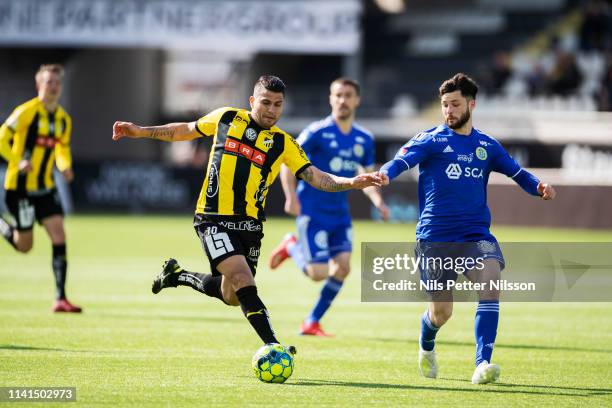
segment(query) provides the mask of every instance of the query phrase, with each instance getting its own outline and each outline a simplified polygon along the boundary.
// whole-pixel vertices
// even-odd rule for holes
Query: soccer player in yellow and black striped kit
[[[35,218],[45,228],[52,242],[53,248],[52,267],[56,283],[56,301],[53,307],[53,312],[81,312],[81,308],[73,305],[66,299],[65,286],[67,266],[65,233],[63,223],[63,212],[53,178],[53,168],[57,167],[69,183],[73,178],[71,153],[69,144],[71,133],[71,118],[59,104],[62,89],[63,69],[59,64],[48,64],[40,67],[35,77],[38,96],[18,106],[0,128],[0,154],[8,163],[4,184],[6,205],[16,224],[12,225],[0,217],[0,234],[19,252],[27,253],[33,247],[33,226]]]
[[[129,138],[149,138],[167,141],[191,140],[200,137],[213,137],[213,146],[196,210],[194,226],[211,265],[211,274],[194,273],[182,269],[174,259],[166,261],[162,273],[154,280],[152,289],[154,294],[167,287],[187,286],[232,306],[241,306],[243,313],[264,343],[279,343],[269,321],[267,309],[258,295],[254,279],[263,233],[264,209],[268,189],[278,175],[282,163],[296,175],[316,188],[327,191],[339,191],[363,188],[380,183],[380,177],[375,174],[361,175],[351,178],[338,177],[321,171],[312,165],[298,143],[288,134],[275,126],[281,115],[284,103],[285,85],[277,76],[261,76],[255,84],[253,94],[249,99],[251,110],[231,108],[220,108],[193,122],[151,127],[141,127],[129,122],[114,122],[113,139]]]

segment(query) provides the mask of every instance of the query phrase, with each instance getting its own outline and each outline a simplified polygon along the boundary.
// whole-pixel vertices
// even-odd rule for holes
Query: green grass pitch
[[[439,333],[437,346],[441,378],[433,380],[418,377],[417,369],[419,317],[426,306],[422,304],[360,303],[358,250],[353,257],[353,274],[322,323],[335,337],[331,339],[299,337],[297,327],[314,302],[320,287],[299,274],[289,262],[274,273],[267,269],[267,257],[282,235],[294,225],[288,218],[267,221],[257,279],[261,297],[271,313],[273,325],[282,342],[298,346],[295,373],[285,385],[260,383],[251,373],[250,358],[261,344],[238,308],[230,308],[188,288],[169,289],[153,296],[149,286],[166,258],[174,255],[186,269],[208,272],[208,264],[193,229],[189,215],[178,217],[116,217],[74,216],[67,220],[69,263],[68,296],[85,309],[83,315],[53,315],[50,311],[53,293],[49,240],[37,226],[34,251],[24,257],[0,241],[0,386],[76,386],[78,406],[294,406],[298,405],[465,406],[612,406],[612,304],[594,303],[502,304],[494,361],[502,367],[500,383],[478,387],[471,384],[474,352],[473,328],[474,304],[458,304],[452,319]],[[495,227],[494,232],[501,241],[612,241],[612,232]],[[356,250],[360,241],[413,240],[415,226],[359,222],[355,224]]]

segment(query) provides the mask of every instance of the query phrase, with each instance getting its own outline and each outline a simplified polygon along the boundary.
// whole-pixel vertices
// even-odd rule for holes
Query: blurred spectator
[[[210,144],[200,138],[196,141],[196,145],[194,153],[191,160],[191,166],[194,168],[206,168],[209,158],[210,148]]]
[[[181,167],[204,168],[208,162],[209,150],[209,143],[204,142],[199,138],[198,140],[174,143],[166,147],[165,151],[167,160],[174,166]]]
[[[507,82],[512,74],[512,64],[511,55],[505,51],[497,51],[493,57],[493,64],[488,71],[483,73],[483,83],[488,92],[492,94],[498,94],[502,93]]]
[[[601,86],[598,96],[599,101],[599,110],[604,111],[612,111],[612,52],[608,54],[607,65]]]
[[[176,167],[185,168],[206,168],[208,161],[212,140],[209,138],[197,138],[195,140],[163,144],[163,156],[166,163]],[[186,117],[190,118],[202,116],[202,112],[209,112],[213,109],[207,108],[200,110],[195,110],[189,111]],[[167,118],[166,121],[171,122],[175,122],[186,121],[182,118]]]
[[[555,63],[548,77],[548,91],[550,94],[564,96],[570,96],[576,92],[581,83],[582,75],[576,62],[576,58],[574,54],[566,51],[558,51],[557,54]]]
[[[533,66],[531,70],[528,74],[526,79],[528,84],[529,94],[531,97],[544,94],[546,90],[547,84],[547,75],[546,71],[540,62],[536,61]]]
[[[603,0],[590,0],[586,5],[583,20],[579,31],[580,35],[580,46],[583,51],[591,51],[595,50],[602,51],[608,49],[612,46],[611,41],[612,29],[611,31],[612,17],[608,4]]]

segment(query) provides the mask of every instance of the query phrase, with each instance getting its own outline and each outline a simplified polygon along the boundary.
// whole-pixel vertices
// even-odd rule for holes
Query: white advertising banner
[[[275,52],[352,54],[357,48],[359,41],[361,2],[349,0],[326,1],[322,0],[264,1],[150,0],[0,0],[0,45],[47,46],[93,46],[183,48],[219,51],[248,52],[271,51]]]

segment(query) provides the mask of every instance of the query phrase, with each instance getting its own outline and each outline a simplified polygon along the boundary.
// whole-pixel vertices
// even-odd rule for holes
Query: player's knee
[[[25,253],[27,253],[32,249],[33,245],[33,240],[31,236],[18,234],[16,237],[15,242],[15,246],[18,252]]]
[[[251,286],[255,284],[252,274],[248,271],[239,271],[241,272],[236,272],[231,275],[230,280],[234,289],[237,290],[247,286]]]
[[[333,268],[330,274],[330,276],[331,276],[338,280],[344,280],[350,273],[350,267],[351,266],[347,265],[340,264]]]
[[[311,274],[313,275],[309,275],[309,276],[313,281],[318,282],[325,280],[327,278],[327,274]]]
[[[223,300],[223,302],[230,306],[239,306],[239,302],[237,297],[235,291],[232,286],[231,281],[223,279],[221,287],[221,293]]]
[[[326,267],[325,269],[321,268],[314,267],[313,265],[307,265],[305,271],[308,277],[312,280],[316,282],[321,281],[327,278],[328,277],[328,273]]]
[[[232,296],[227,296],[229,297],[224,296],[225,303],[229,305],[230,306],[240,306],[240,303],[238,299],[235,295],[235,294]]]
[[[446,323],[450,319],[452,315],[452,308],[434,308],[436,309],[430,310],[430,314],[432,322],[435,326],[440,327]]]
[[[17,251],[25,254],[29,252],[32,248],[33,247],[32,243],[24,243],[18,242],[16,245],[16,247]]]

